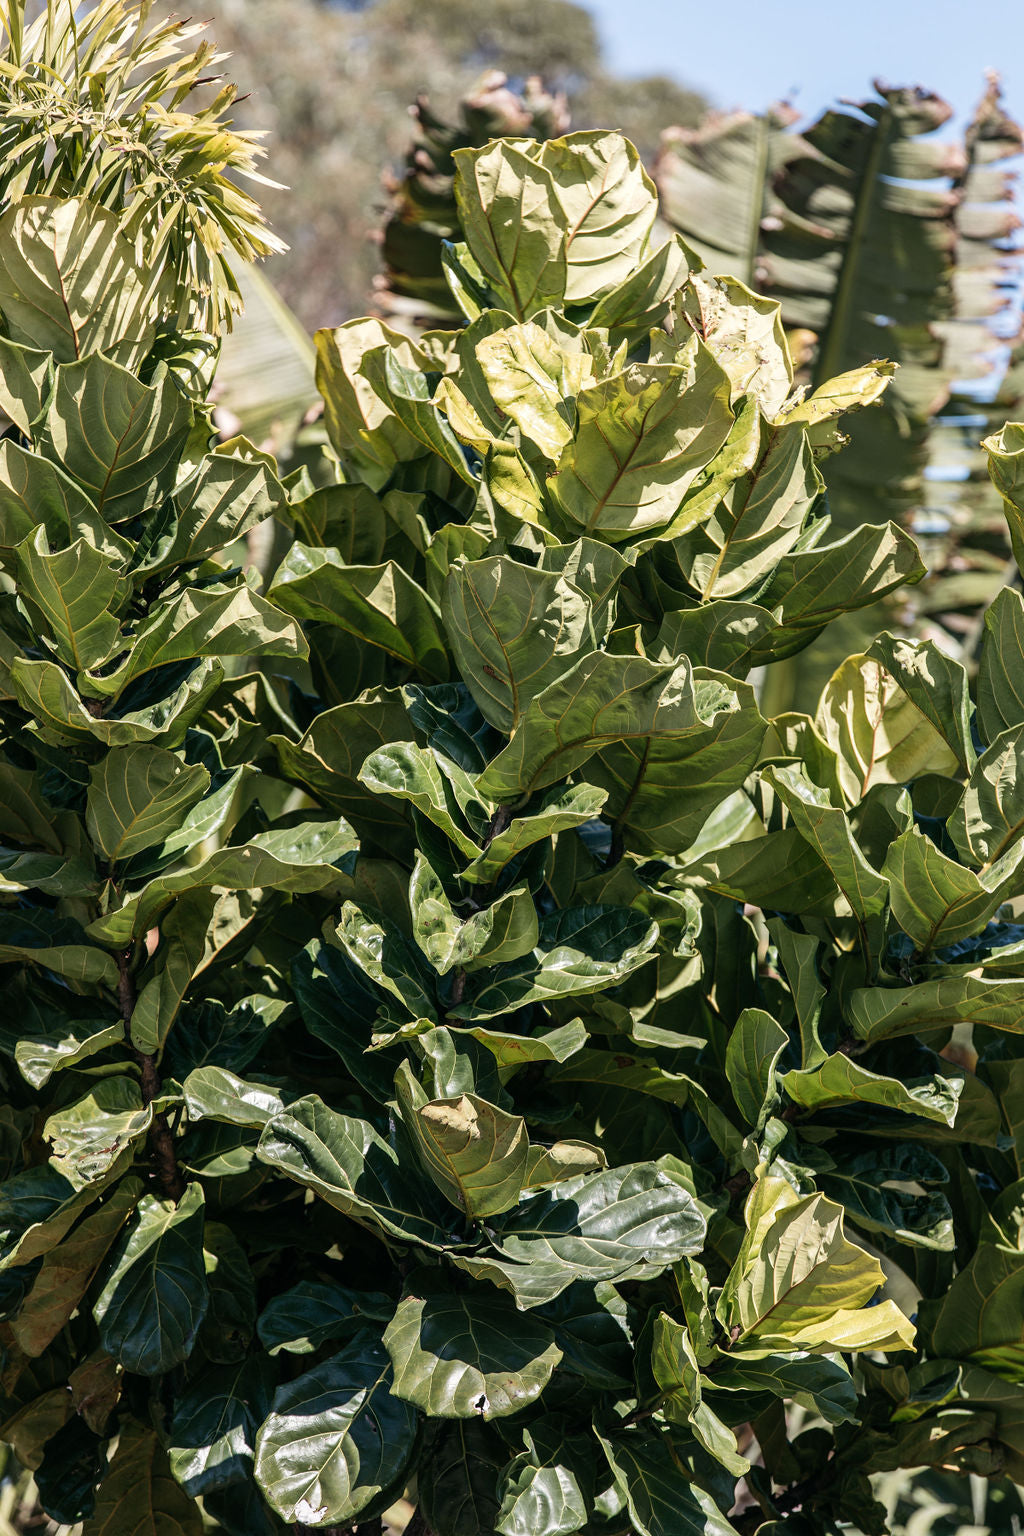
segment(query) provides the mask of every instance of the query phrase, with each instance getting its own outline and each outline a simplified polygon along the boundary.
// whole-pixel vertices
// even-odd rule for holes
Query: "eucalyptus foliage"
[[[146,272],[132,274],[106,210],[81,200],[29,199],[0,219],[0,233],[32,276],[32,306],[4,292],[3,404],[15,425],[0,444],[3,970],[0,1232],[0,1434],[35,1473],[44,1509],[88,1534],[373,1529],[404,1494],[420,1536],[820,1532],[885,1529],[868,1475],[923,1463],[1024,1476],[1019,1150],[1024,939],[1005,912],[1024,852],[1015,745],[1024,732],[1024,602],[1010,591],[993,607],[975,702],[962,669],[929,646],[885,638],[838,670],[813,714],[764,719],[750,675],[809,644],[830,620],[922,575],[914,542],[892,524],[832,537],[819,465],[845,412],[877,401],[892,371],[882,363],[797,391],[776,305],[703,269],[679,238],[655,244],[656,196],[630,145],[614,134],[460,150],[455,184],[466,241],[446,256],[465,326],[413,342],[370,319],[319,335],[320,377],[335,460],[286,480],[242,440],[213,449],[191,351],[151,323]],[[245,567],[244,533],[274,515],[296,536],[266,593]],[[1024,516],[1024,429],[1008,428],[991,452],[1013,530]]]

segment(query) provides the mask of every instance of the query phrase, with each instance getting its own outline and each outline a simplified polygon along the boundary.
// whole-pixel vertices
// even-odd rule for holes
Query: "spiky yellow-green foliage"
[[[229,254],[250,260],[285,248],[269,230],[257,202],[232,179],[239,176],[267,184],[256,168],[262,153],[258,131],[235,132],[229,116],[236,90],[229,84],[195,102],[197,89],[217,84],[215,68],[223,57],[208,40],[191,46],[206,24],[171,20],[150,24],[150,0],[105,0],[81,17],[70,0],[50,0],[35,21],[27,19],[27,0],[0,0],[3,43],[0,55],[0,210],[30,195],[85,197],[116,212],[123,230],[150,265],[161,265],[167,276],[169,305],[180,322],[216,331],[241,306]]]

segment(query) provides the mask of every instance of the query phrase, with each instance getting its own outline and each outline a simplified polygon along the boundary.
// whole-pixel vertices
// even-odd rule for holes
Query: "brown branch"
[[[117,994],[127,1042],[140,1071],[140,1082],[144,1103],[149,1106],[159,1097],[162,1086],[154,1056],[138,1050],[131,1038],[131,1021],[137,1000],[137,994],[130,969],[131,949],[126,949],[117,953],[118,979]],[[174,1139],[164,1112],[154,1113],[149,1132],[148,1141],[160,1187],[165,1197],[176,1202],[181,1198],[187,1185],[177,1161]]]
[[[504,804],[499,806],[487,827],[482,844],[482,849],[486,850],[497,835],[507,829],[512,819],[512,811],[510,806]]]

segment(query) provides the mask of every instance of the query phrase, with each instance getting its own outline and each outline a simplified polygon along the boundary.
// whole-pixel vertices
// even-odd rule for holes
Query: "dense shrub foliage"
[[[243,440],[210,448],[207,349],[172,328],[109,211],[85,200],[30,196],[0,218],[3,407],[13,423],[0,444],[0,823],[3,1107],[0,1111],[0,1434],[34,1472],[46,1511],[93,1533],[198,1533],[205,1517],[239,1536],[306,1527],[367,1530],[405,1492],[434,1536],[776,1532],[884,1531],[868,1474],[921,1464],[1024,1477],[1021,1026],[1024,936],[1004,907],[1022,884],[1024,601],[1010,590],[992,607],[974,701],[963,669],[928,645],[886,636],[838,669],[811,713],[764,719],[750,675],[801,650],[833,619],[922,574],[914,543],[891,524],[832,539],[817,459],[842,444],[836,418],[879,397],[892,369],[877,363],[800,395],[775,306],[732,280],[704,276],[679,239],[652,245],[657,200],[628,143],[612,134],[460,151],[456,188],[466,240],[447,259],[466,325],[412,342],[367,319],[318,338],[332,459],[286,481]],[[1024,514],[1024,429],[1011,428],[990,446],[1016,543]],[[246,563],[244,533],[274,515],[296,535],[266,594]]]

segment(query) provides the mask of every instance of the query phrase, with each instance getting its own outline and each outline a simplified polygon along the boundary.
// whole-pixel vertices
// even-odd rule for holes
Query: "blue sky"
[[[718,107],[762,108],[781,96],[789,96],[803,113],[814,114],[835,97],[864,95],[877,75],[893,84],[921,84],[947,98],[962,119],[981,93],[984,69],[994,67],[1002,73],[1007,105],[1019,120],[1024,119],[1024,0],[842,0],[720,0],[719,4],[689,0],[582,0],[598,22],[610,67],[624,74],[667,73],[704,91]]]

